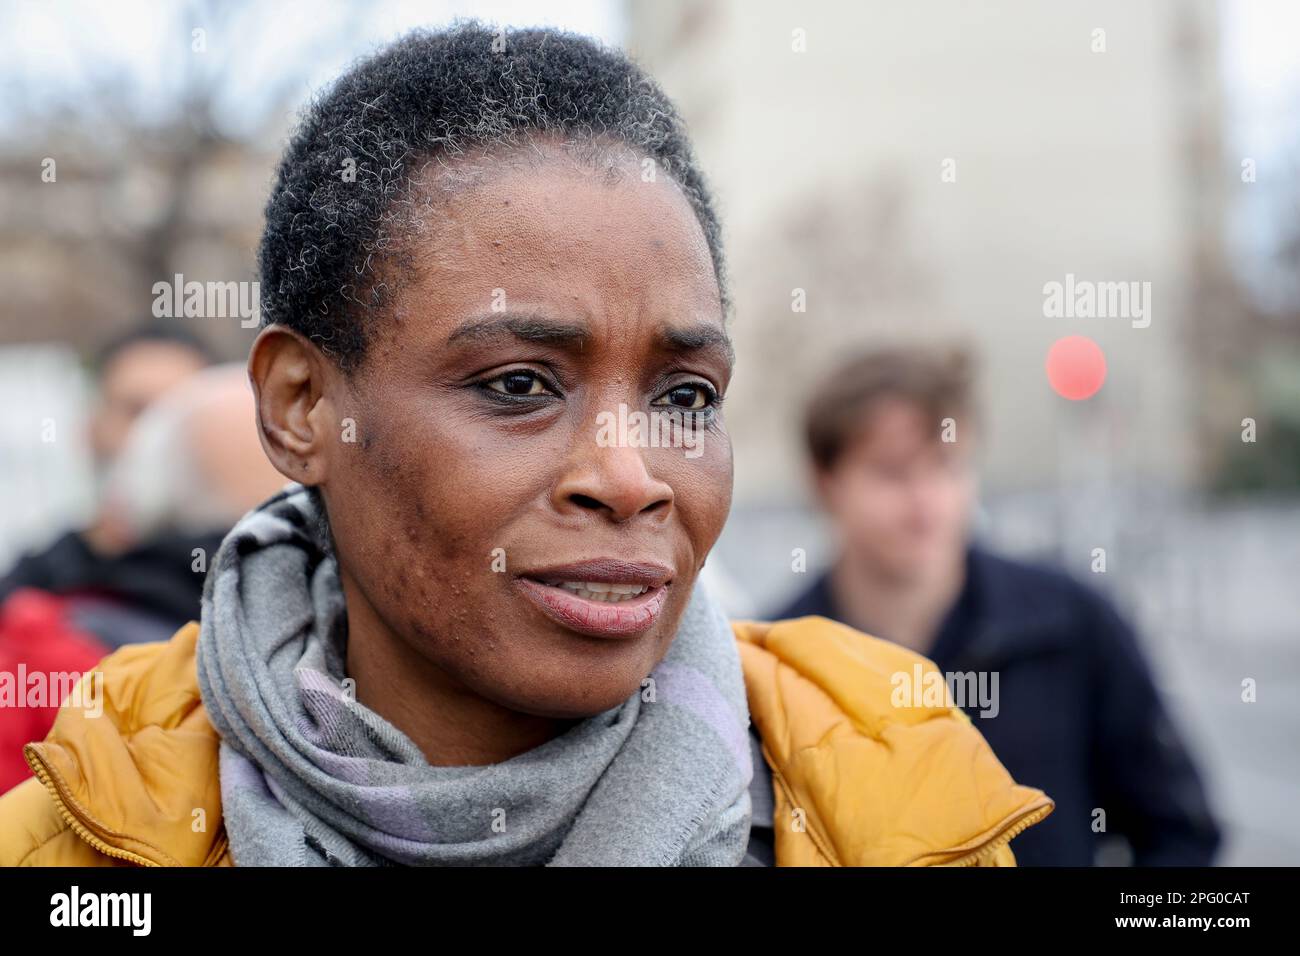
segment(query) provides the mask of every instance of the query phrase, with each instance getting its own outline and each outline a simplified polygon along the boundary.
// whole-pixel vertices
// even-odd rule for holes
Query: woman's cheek
[[[702,561],[721,533],[730,509],[733,486],[732,446],[725,439],[697,458],[678,457],[671,463],[671,472],[665,478],[673,488],[677,510],[698,561]]]

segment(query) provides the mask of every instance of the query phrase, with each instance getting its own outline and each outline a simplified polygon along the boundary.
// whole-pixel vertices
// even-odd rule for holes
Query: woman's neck
[[[903,580],[883,574],[873,564],[845,551],[831,572],[830,587],[834,601],[852,626],[924,654],[930,651],[944,617],[958,597],[965,582],[964,557],[958,553],[956,559],[912,580]]]

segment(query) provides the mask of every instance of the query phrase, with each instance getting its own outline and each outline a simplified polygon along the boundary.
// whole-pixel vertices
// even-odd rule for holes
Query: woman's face
[[[443,198],[438,227],[414,242],[404,266],[388,278],[391,301],[359,369],[329,385],[342,439],[332,445],[322,483],[348,595],[350,620],[364,614],[442,673],[492,702],[529,714],[571,718],[600,712],[629,697],[666,652],[700,570],[729,511],[732,482],[731,446],[716,401],[728,386],[731,364],[715,274],[705,237],[686,199],[665,175],[644,182],[639,162],[612,176],[560,159],[503,166]],[[672,411],[697,413],[696,424],[672,425]]]

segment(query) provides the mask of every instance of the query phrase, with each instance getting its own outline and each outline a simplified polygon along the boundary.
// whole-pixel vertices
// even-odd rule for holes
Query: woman
[[[730,627],[696,579],[729,511],[733,464],[720,406],[732,371],[718,222],[678,117],[660,90],[625,58],[578,37],[542,29],[506,33],[472,25],[407,38],[353,69],[311,110],[285,154],[269,204],[261,254],[264,325],[248,360],[265,451],[293,485],[245,518],[227,538],[208,573],[202,617],[166,644],[125,649],[102,663],[106,722],[68,705],[47,740],[25,750],[36,777],[0,800],[0,864],[316,865],[445,864],[649,865],[1011,863],[1008,840],[1052,809],[1042,793],[1015,785],[960,710],[891,705],[894,681],[922,659],[821,619]]]

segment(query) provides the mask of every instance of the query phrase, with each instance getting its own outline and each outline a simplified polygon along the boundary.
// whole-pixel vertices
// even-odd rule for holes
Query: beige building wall
[[[1094,3],[822,2],[631,0],[628,45],[680,104],[723,211],[732,271],[738,370],[726,409],[737,452],[737,501],[787,500],[803,492],[797,425],[803,397],[832,362],[856,347],[900,339],[961,339],[974,346],[983,370],[986,481],[995,489],[1055,488],[1079,481],[1094,487],[1133,478],[1183,484],[1195,478],[1196,261],[1217,248],[1222,199],[1217,177],[1236,174],[1218,159],[1217,9],[1211,0]],[[1045,318],[1043,286],[1069,274],[1081,280],[1151,282],[1150,326],[1136,329],[1129,318]],[[1042,365],[1049,345],[1069,333],[1090,335],[1105,349],[1110,373],[1101,394],[1086,403],[1068,403],[1050,391]],[[807,312],[792,312],[793,289],[805,289]]]

